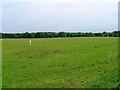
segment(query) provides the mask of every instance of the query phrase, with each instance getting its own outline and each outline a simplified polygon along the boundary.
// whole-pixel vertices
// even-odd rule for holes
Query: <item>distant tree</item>
[[[52,36],[54,37],[58,37],[58,33],[54,32],[52,32]]]
[[[59,32],[58,35],[60,37],[65,37],[66,35],[66,33],[64,32]]]
[[[49,38],[53,38],[53,34],[51,32],[47,32],[47,37]]]
[[[81,37],[81,32],[78,32],[76,36],[79,37]]]
[[[39,36],[40,35],[39,37],[41,38],[45,38],[47,36],[43,33],[45,32],[40,32]]]
[[[107,37],[107,32],[103,32],[102,35],[102,37]]]
[[[31,33],[27,32],[23,33],[1,33],[0,35],[0,39],[1,37],[4,38],[47,38],[62,37],[120,37],[120,31],[116,31],[112,32],[105,32],[99,33],[85,32],[87,33],[81,32],[58,32],[60,33],[54,32],[43,32]]]
[[[120,31],[118,31],[118,37],[120,37]]]
[[[2,33],[0,33],[0,38],[2,38]]]
[[[100,33],[94,33],[94,36],[97,37],[102,37],[102,34]]]
[[[67,32],[66,35],[66,37],[72,37],[72,33]]]
[[[29,34],[27,31],[26,33],[22,33],[22,38],[28,38],[28,34]]]
[[[35,34],[35,38],[40,38],[40,34],[41,36],[40,32],[38,32]]]
[[[111,34],[114,34],[111,36],[116,37],[118,36],[118,31],[115,31]]]
[[[19,38],[21,37],[17,34],[14,34],[14,38]]]
[[[83,31],[81,34],[82,37],[85,37],[85,35]]]

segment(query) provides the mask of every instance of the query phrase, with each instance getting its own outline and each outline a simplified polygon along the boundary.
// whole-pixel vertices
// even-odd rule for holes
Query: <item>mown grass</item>
[[[0,39],[0,89],[2,89],[2,39]]]
[[[29,43],[29,39],[3,39],[3,48],[2,52],[3,60],[3,88],[34,88],[113,88],[118,87],[118,42],[117,38],[51,38],[47,39],[32,39],[32,45],[30,48]]]

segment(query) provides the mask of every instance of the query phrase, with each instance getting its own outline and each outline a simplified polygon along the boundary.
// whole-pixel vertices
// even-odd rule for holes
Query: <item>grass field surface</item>
[[[2,39],[0,39],[0,89],[2,89]]]
[[[3,47],[2,48],[2,58],[3,62],[2,66],[3,70],[2,76],[3,84],[3,88],[101,88],[109,88],[118,87],[118,39],[116,38],[48,38],[44,39],[40,38],[42,39],[31,39],[32,40],[32,46],[29,45],[29,39],[3,39],[2,42]]]

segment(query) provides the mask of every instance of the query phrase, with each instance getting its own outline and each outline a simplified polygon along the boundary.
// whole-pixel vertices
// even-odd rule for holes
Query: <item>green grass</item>
[[[113,88],[118,87],[118,42],[117,38],[50,38],[48,39],[32,39],[32,45],[30,48],[29,43],[29,39],[3,39],[2,57],[3,61],[3,88],[34,88]]]
[[[2,39],[0,39],[0,89],[2,89]]]

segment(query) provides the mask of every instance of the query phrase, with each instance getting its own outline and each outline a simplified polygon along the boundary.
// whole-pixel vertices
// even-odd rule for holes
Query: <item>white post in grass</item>
[[[29,41],[30,43],[30,47],[31,45],[31,40]]]

